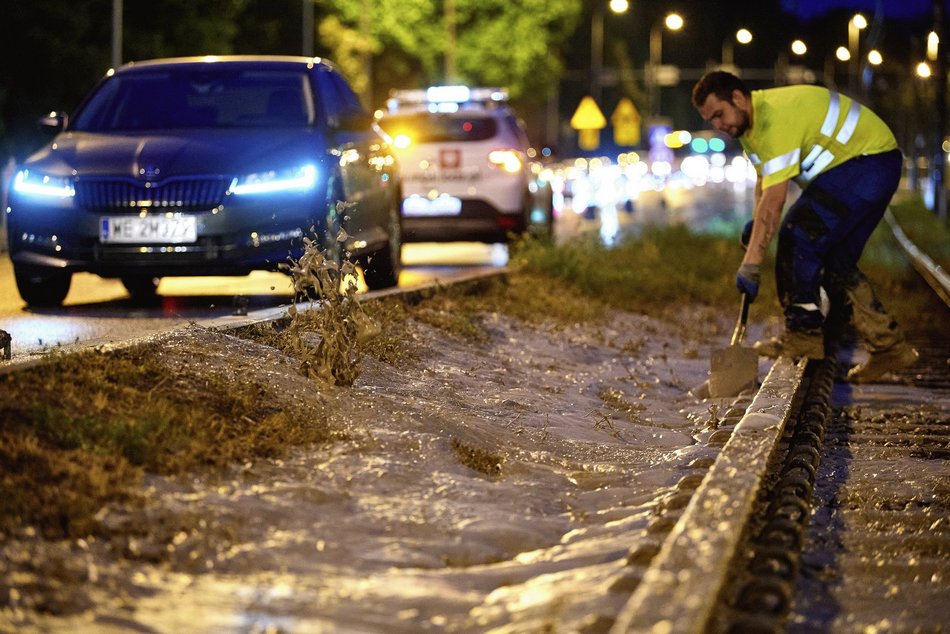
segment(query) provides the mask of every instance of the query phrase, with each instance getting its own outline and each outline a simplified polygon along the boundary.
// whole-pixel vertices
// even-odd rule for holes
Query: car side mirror
[[[61,112],[52,111],[47,115],[38,119],[37,124],[42,128],[50,128],[56,131],[64,129],[68,122],[68,114]]]
[[[367,113],[356,113],[339,116],[336,127],[339,131],[347,132],[365,132],[369,131],[374,121],[373,116]]]

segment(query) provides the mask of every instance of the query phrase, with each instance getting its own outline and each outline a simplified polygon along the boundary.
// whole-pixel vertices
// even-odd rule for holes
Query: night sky
[[[930,14],[932,10],[932,0],[782,0],[782,6],[786,11],[793,13],[806,20],[818,17],[829,11],[842,8],[847,8],[871,14],[879,7],[883,10],[885,17],[896,18],[910,18]],[[945,1],[945,6],[950,6],[950,2]]]

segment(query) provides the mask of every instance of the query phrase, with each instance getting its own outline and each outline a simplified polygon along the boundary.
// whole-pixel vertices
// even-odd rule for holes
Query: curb
[[[609,634],[625,634],[634,632],[697,633],[705,632],[730,571],[733,560],[745,531],[771,458],[792,413],[793,401],[803,379],[806,360],[795,363],[785,356],[776,361],[722,450],[646,572],[641,583],[620,612]]]
[[[53,355],[67,355],[93,349],[105,352],[121,349],[193,327],[203,328],[224,333],[246,327],[289,319],[289,307],[295,305],[302,311],[319,308],[319,303],[300,302],[253,311],[241,316],[230,315],[192,322],[186,325],[177,325],[124,340],[97,339],[56,347],[47,352],[14,358],[6,361],[0,360],[0,375],[28,369],[44,363]],[[398,296],[410,302],[417,302],[445,288],[456,286],[477,286],[495,278],[506,279],[510,269],[506,267],[487,272],[481,271],[447,281],[436,280],[408,288],[389,288],[357,295],[357,301],[363,302]]]

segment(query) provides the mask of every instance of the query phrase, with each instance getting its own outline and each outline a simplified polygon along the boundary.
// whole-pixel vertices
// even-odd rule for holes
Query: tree
[[[453,80],[474,85],[506,86],[514,99],[543,104],[558,81],[562,68],[560,51],[573,31],[580,16],[581,4],[575,0],[455,0],[455,39],[450,39],[445,10],[446,0],[323,0],[328,14],[321,23],[319,31],[321,43],[330,49],[330,56],[358,88],[367,83],[365,56],[371,54],[374,95],[386,94],[390,88],[419,87]],[[453,43],[458,77],[447,79],[444,59]]]

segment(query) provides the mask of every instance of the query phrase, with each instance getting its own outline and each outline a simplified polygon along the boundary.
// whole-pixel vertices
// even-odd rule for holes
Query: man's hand
[[[736,285],[739,291],[748,295],[750,303],[755,300],[759,291],[760,275],[760,264],[741,264],[736,276]]]

